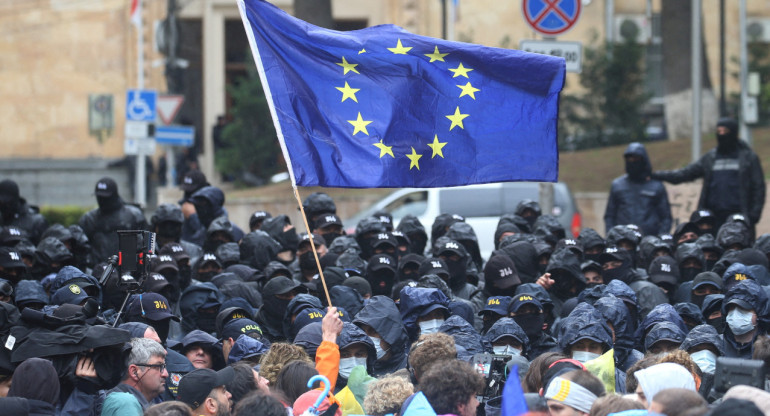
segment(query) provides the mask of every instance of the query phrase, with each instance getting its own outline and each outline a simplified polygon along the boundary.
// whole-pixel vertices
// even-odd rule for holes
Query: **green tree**
[[[619,44],[597,46],[598,35],[594,34],[591,44],[583,49],[583,64],[579,79],[585,93],[578,95],[561,95],[560,130],[560,149],[579,149],[640,141],[644,135],[644,120],[641,109],[649,98],[644,89],[644,46],[639,44],[630,35]]]
[[[232,122],[227,125],[222,133],[224,144],[223,148],[216,152],[216,161],[217,167],[223,174],[242,179],[252,177],[248,182],[259,182],[264,181],[281,169],[285,169],[273,122],[259,76],[252,61],[249,65],[249,75],[241,78],[228,88],[233,101],[231,109]]]

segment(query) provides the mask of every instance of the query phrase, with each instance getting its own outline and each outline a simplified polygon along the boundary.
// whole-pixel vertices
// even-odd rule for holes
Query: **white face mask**
[[[573,351],[572,354],[572,358],[582,363],[598,358],[601,355],[595,353],[583,351]]]
[[[444,319],[435,319],[431,320],[425,321],[418,323],[420,330],[421,335],[431,334],[439,331],[440,326],[444,323]]]
[[[339,375],[343,378],[348,379],[354,367],[358,366],[362,366],[366,367],[367,362],[367,358],[359,358],[352,357],[340,359],[339,370]]]
[[[521,350],[512,346],[508,345],[504,345],[502,346],[493,346],[493,350],[494,354],[498,355],[502,355],[517,356],[521,355]]]
[[[714,374],[716,366],[716,361],[717,357],[714,353],[708,350],[702,350],[697,352],[690,354],[693,360],[699,367],[704,373],[709,373]]]
[[[738,307],[729,312],[726,319],[727,323],[734,335],[742,335],[754,330],[754,325],[752,324],[753,316],[752,311],[748,311]]]
[[[375,347],[377,360],[381,359],[383,357],[387,354],[387,351],[382,349],[382,348],[380,344],[380,338],[371,336],[370,337]]]

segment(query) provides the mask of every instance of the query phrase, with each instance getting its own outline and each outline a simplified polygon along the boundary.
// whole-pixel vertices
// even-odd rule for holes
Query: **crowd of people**
[[[722,218],[703,208],[671,233],[659,224],[614,223],[603,236],[588,227],[572,239],[556,219],[531,200],[521,201],[515,212],[501,216],[494,239],[495,251],[484,260],[473,229],[457,214],[438,215],[429,231],[412,215],[395,222],[387,211],[359,221],[353,235],[346,235],[332,197],[314,192],[302,202],[310,233],[298,232],[287,215],[256,210],[249,218],[247,232],[229,221],[223,191],[208,184],[202,172],[190,171],[180,184],[184,194],[178,204],[161,204],[147,221],[141,209],[124,202],[113,179],[103,177],[94,187],[98,207],[82,216],[77,225],[50,224],[22,198],[15,181],[0,181],[0,357],[0,413],[10,415],[391,415],[512,415],[512,408],[535,415],[770,415],[770,393],[765,391],[764,366],[770,359],[770,271],[770,234],[754,237],[756,219],[740,211]],[[139,247],[137,272],[126,273],[119,230],[154,231],[155,247]],[[309,383],[318,374],[326,380]]]

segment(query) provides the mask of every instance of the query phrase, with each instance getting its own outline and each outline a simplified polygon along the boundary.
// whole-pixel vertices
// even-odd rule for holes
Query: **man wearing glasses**
[[[153,340],[145,338],[132,338],[131,343],[131,352],[126,363],[126,372],[123,380],[114,388],[108,391],[104,404],[105,408],[111,400],[111,393],[129,393],[133,395],[142,409],[146,409],[157,396],[164,392],[166,379],[168,375],[165,362],[166,352],[162,345]]]

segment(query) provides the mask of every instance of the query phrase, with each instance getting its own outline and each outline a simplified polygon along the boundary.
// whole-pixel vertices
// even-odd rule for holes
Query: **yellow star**
[[[367,136],[369,135],[366,126],[371,123],[373,122],[371,121],[367,121],[363,120],[361,115],[358,111],[358,115],[356,120],[348,120],[348,122],[354,126],[354,130],[353,135],[354,135],[359,132],[364,132]]]
[[[445,62],[444,57],[448,55],[448,53],[439,53],[438,47],[436,45],[434,48],[434,52],[431,54],[426,54],[424,55],[430,58],[430,62],[439,61]]]
[[[353,101],[358,102],[355,93],[361,90],[359,89],[350,87],[346,81],[344,87],[334,87],[337,89],[341,92],[343,93],[342,100],[341,102],[344,102],[347,98],[351,98]]]
[[[467,78],[469,78],[467,74],[468,72],[474,70],[470,68],[465,68],[461,62],[457,68],[450,68],[449,70],[453,72],[454,73],[453,77],[463,76]]]
[[[345,57],[343,55],[341,63],[335,63],[338,65],[342,67],[343,67],[344,71],[343,75],[347,74],[350,70],[358,74],[361,74],[354,68],[359,65],[350,63],[347,62]]]
[[[466,114],[460,114],[459,105],[456,109],[455,113],[453,115],[449,115],[445,116],[450,120],[453,122],[452,123],[449,129],[451,131],[455,126],[459,126],[460,128],[464,129],[463,122],[461,121],[470,115]]]
[[[357,53],[359,54],[366,53],[366,52],[365,48],[363,48]]]
[[[439,157],[444,158],[442,151],[443,147],[448,143],[446,142],[439,142],[437,135],[434,135],[434,140],[432,144],[429,143],[428,145],[433,151],[432,157],[430,158],[434,158],[437,154]]]
[[[414,167],[415,167],[419,170],[420,170],[418,161],[422,156],[421,154],[417,154],[413,146],[412,148],[411,146],[412,152],[411,154],[407,154],[406,157],[410,159],[411,163],[410,164],[410,170]]]
[[[374,143],[373,145],[378,148],[380,149],[380,153],[379,157],[381,158],[385,156],[387,154],[394,158],[396,158],[395,157],[392,150],[392,146],[388,146],[383,144],[381,139],[379,143]]]
[[[398,39],[397,46],[394,48],[386,48],[389,50],[393,53],[396,54],[400,54],[407,55],[405,54],[413,48],[411,47],[403,47],[400,39]]]
[[[475,100],[475,92],[480,91],[480,89],[474,88],[469,81],[465,86],[460,85],[456,85],[462,90],[462,92],[459,97],[462,97],[466,95],[468,95]]]

